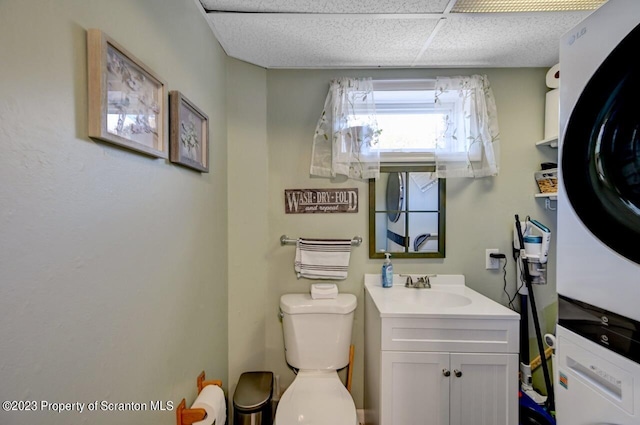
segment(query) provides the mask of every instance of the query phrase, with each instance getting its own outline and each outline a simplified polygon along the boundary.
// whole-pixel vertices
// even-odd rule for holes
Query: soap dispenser
[[[390,259],[391,254],[387,252],[385,254],[386,258],[382,266],[382,285],[385,289],[393,286],[393,266]]]

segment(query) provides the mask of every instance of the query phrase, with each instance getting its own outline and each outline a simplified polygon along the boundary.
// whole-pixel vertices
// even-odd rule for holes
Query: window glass
[[[379,134],[379,149],[382,162],[395,162],[428,161],[433,162],[433,155],[436,145],[437,135],[443,133],[452,114],[453,109],[451,103],[435,103],[435,93],[433,89],[434,80],[416,80],[407,82],[397,81],[374,81],[374,97]]]

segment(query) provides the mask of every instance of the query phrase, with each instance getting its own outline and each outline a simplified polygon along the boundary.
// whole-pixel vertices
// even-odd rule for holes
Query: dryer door
[[[618,253],[635,262],[640,263],[640,67],[634,58],[640,44],[640,26],[638,26],[615,48],[595,73],[581,94],[567,123],[563,144],[561,163],[563,181],[568,199],[576,213],[588,229],[600,240]]]

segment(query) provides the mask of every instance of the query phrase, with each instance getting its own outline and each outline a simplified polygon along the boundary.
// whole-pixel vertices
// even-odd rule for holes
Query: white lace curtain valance
[[[379,177],[380,156],[377,147],[379,131],[376,119],[372,80],[371,78],[356,79],[352,78],[339,78],[331,81],[323,112],[317,124],[313,142],[310,174],[315,176],[332,177],[343,175],[351,178],[364,180]]]
[[[499,135],[496,104],[487,75],[473,75],[454,77],[437,77],[435,81],[434,100],[435,109],[444,113],[445,119],[435,141],[436,176],[440,178],[463,177],[477,178],[497,175],[499,171]],[[376,117],[373,84],[372,78],[341,78],[332,80],[321,117],[318,121],[313,141],[310,174],[323,177],[335,177],[339,175],[365,180],[379,177],[380,157],[378,146],[379,130]]]
[[[435,154],[436,166],[436,174],[438,178],[467,177],[474,178],[497,175],[499,171],[499,134],[496,105],[492,90],[486,75],[474,75],[462,77],[437,77],[435,88],[435,100],[436,106],[449,111],[444,129],[437,138]]]

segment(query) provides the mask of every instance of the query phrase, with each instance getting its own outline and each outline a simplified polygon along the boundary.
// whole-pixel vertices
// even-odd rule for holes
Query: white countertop
[[[520,315],[516,312],[467,287],[464,275],[436,275],[430,278],[431,288],[408,288],[404,286],[406,278],[394,273],[394,285],[390,288],[382,288],[380,274],[365,274],[365,290],[372,298],[379,312],[381,317],[412,317],[435,318],[458,318],[471,319],[478,318],[489,319],[520,320]],[[411,274],[414,278],[424,275],[416,274]]]

